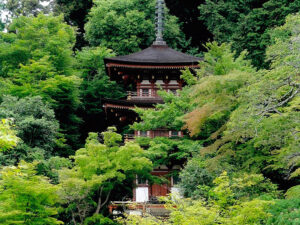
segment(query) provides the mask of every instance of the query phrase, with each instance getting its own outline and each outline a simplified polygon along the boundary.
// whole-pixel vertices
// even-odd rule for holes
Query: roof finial
[[[157,0],[156,9],[156,39],[154,43],[154,45],[166,45],[166,43],[163,39],[164,23],[164,9],[165,5],[164,0]]]

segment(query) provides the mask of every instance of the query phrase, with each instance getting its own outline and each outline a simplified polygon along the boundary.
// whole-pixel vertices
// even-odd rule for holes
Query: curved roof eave
[[[143,65],[179,65],[177,64],[186,65],[196,65],[203,59],[196,57],[180,52],[168,47],[167,45],[153,45],[143,50],[132,54],[123,56],[119,56],[112,58],[105,58],[106,63],[132,64]]]

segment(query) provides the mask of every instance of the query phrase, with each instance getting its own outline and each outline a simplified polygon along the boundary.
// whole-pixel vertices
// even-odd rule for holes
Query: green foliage
[[[238,95],[238,90],[245,85],[248,81],[250,74],[246,72],[234,71],[226,75],[220,76],[213,75],[200,78],[196,85],[192,87],[191,101],[198,105],[190,112],[184,116],[185,126],[183,127],[189,130],[191,136],[199,136],[203,138],[208,138],[216,132],[223,129],[223,125],[228,121],[231,112],[237,107],[238,103],[237,99]]]
[[[152,44],[155,34],[154,24],[155,8],[155,0],[122,0],[121,2],[116,0],[96,0],[89,14],[89,19],[85,26],[86,33],[85,36],[91,45],[95,46],[102,45],[114,50],[119,55],[123,55],[134,52],[147,47]],[[177,18],[166,13],[166,24],[165,39],[170,46],[177,47],[177,42],[186,42],[184,35],[181,31]]]
[[[154,109],[145,110],[136,108],[135,110],[139,115],[142,121],[142,122],[138,123],[134,123],[132,127],[136,130],[152,130],[164,127],[173,130],[180,130],[184,124],[181,118],[186,113],[192,109],[193,105],[189,99],[189,93],[184,90],[178,92],[179,95],[177,96],[172,93],[168,93],[164,91],[160,91],[159,94],[164,100],[164,104],[157,104]]]
[[[95,215],[86,219],[84,223],[84,225],[118,225],[115,222],[108,218],[107,218],[100,214],[96,215]]]
[[[71,168],[72,166],[71,160],[69,160],[69,159],[56,156],[55,156],[45,160],[39,161],[39,162],[36,167],[36,169],[39,175],[43,175],[50,178],[51,179],[51,183],[58,184],[59,182],[59,170],[61,170],[63,168]]]
[[[50,1],[46,0],[7,0],[5,6],[6,10],[8,10],[11,18],[12,16],[13,18],[21,16],[32,16],[30,15],[37,16],[40,12],[46,13],[50,11],[50,5],[46,6],[42,4]]]
[[[259,68],[266,67],[267,63],[264,61],[265,57],[265,51],[270,42],[269,30],[277,26],[279,26],[284,24],[286,16],[292,13],[295,13],[299,11],[300,2],[297,0],[277,0],[259,1],[253,0],[245,1],[225,0],[227,1],[206,0],[205,3],[199,6],[201,18],[205,23],[209,31],[213,33],[216,41],[221,42],[232,42],[232,46],[239,54],[246,49],[249,53],[248,59],[251,59],[254,65]]]
[[[78,145],[78,126],[81,121],[75,114],[80,104],[79,93],[79,86],[81,82],[80,78],[74,75],[73,64],[72,48],[75,42],[75,38],[74,29],[63,22],[62,16],[56,17],[39,14],[37,18],[31,17],[22,17],[15,19],[9,27],[9,33],[0,33],[0,76],[5,77],[7,81],[12,83],[7,89],[9,94],[19,97],[34,96],[41,96],[45,102],[48,102],[55,112],[56,117],[60,122],[61,133],[66,134],[67,144],[74,146]],[[70,147],[64,154],[71,153]]]
[[[166,206],[170,211],[170,216],[168,220],[161,221],[155,218],[147,217],[145,219],[134,216],[130,216],[126,219],[120,219],[121,224],[131,225],[142,224],[165,225],[181,225],[200,224],[207,225],[222,224],[227,225],[234,224],[238,225],[245,224],[264,224],[267,219],[272,215],[266,211],[273,205],[272,201],[261,200],[259,199],[246,200],[241,202],[237,201],[234,201],[234,191],[230,184],[230,180],[225,171],[213,181],[216,187],[212,189],[210,194],[213,198],[205,202],[204,200],[179,199],[171,200],[165,199],[167,203]]]
[[[231,45],[224,43],[219,45],[216,41],[205,44],[207,51],[204,55],[204,61],[199,62],[201,67],[199,76],[220,75],[224,75],[228,74],[232,71],[236,70],[240,71],[255,72],[251,65],[250,61],[245,59],[247,52],[243,51],[236,57],[236,53],[231,51]]]
[[[79,217],[81,224],[89,214],[91,210],[94,210],[95,214],[99,214],[100,210],[105,206],[110,198],[110,194],[116,185],[120,185],[126,178],[131,177],[135,174],[147,173],[151,171],[152,167],[152,163],[148,159],[144,157],[145,154],[138,144],[130,142],[125,144],[124,146],[119,146],[122,139],[121,135],[117,134],[113,128],[109,128],[107,132],[102,133],[104,144],[100,143],[96,133],[91,133],[87,139],[85,147],[78,150],[73,158],[74,160],[74,167],[71,169],[64,169],[60,171],[60,177],[61,197],[68,206],[67,211],[71,212],[74,221]],[[95,202],[92,198],[94,194],[97,200]]]
[[[21,140],[16,148],[10,151],[7,151],[0,154],[0,165],[6,165],[15,164],[22,160],[30,161],[38,159],[48,158],[49,156],[54,154],[54,149],[59,141],[58,136],[59,126],[58,122],[55,118],[54,111],[44,104],[41,97],[28,97],[21,99],[10,96],[5,96],[2,103],[0,105],[0,118],[10,118],[14,121],[16,133]]]
[[[63,224],[55,218],[58,212],[57,204],[59,199],[57,193],[57,187],[49,183],[49,182],[45,177],[36,175],[35,164],[30,164],[23,162],[16,167],[5,167],[0,172],[0,220],[1,224],[19,224],[36,225],[47,224],[51,225],[58,224]]]
[[[161,221],[150,215],[148,215],[146,214],[145,216],[141,217],[142,216],[130,215],[125,218],[117,218],[117,220],[120,224],[125,225],[161,225],[166,224],[162,221]]]
[[[0,32],[3,31],[3,30],[5,26],[3,19],[4,18],[0,18]],[[1,0],[0,3],[0,12],[1,16],[4,9],[5,5],[3,1],[4,0]]]
[[[285,195],[286,197],[286,199],[300,199],[300,185],[296,185],[298,186],[295,186],[289,189],[288,190]]]
[[[88,44],[86,42],[84,39],[84,26],[86,22],[86,18],[93,4],[93,0],[54,0],[54,13],[57,14],[64,14],[65,21],[69,24],[78,28],[77,37],[75,48],[80,49]]]
[[[272,170],[291,178],[295,178],[299,164],[299,159],[298,155],[299,147],[299,115],[297,108],[299,108],[299,59],[299,40],[299,30],[293,27],[299,27],[299,14],[288,17],[287,24],[274,30],[275,34],[284,30],[291,35],[286,35],[284,39],[280,38],[275,38],[275,43],[267,50],[268,58],[272,59],[272,69],[268,71],[261,71],[256,75],[253,83],[241,91],[239,99],[240,106],[232,115],[223,139],[227,141],[230,139],[234,143],[233,148],[237,149],[237,161],[244,161],[243,165],[249,168],[254,167],[268,171]],[[224,146],[223,151],[233,150]]]
[[[231,52],[229,44],[223,44],[219,45],[215,42],[206,44],[208,51],[204,56],[204,61],[200,63],[202,67],[198,72],[198,79],[190,89],[190,101],[196,105],[192,111],[184,116],[185,126],[189,131],[191,136],[200,136],[204,138],[210,137],[211,135],[216,136],[223,128],[223,126],[229,118],[230,113],[238,106],[237,98],[239,89],[249,82],[251,75],[254,71],[249,62],[250,61],[245,60],[245,51],[238,58],[234,59],[234,53]]]
[[[121,87],[117,85],[115,81],[110,81],[106,73],[104,63],[104,58],[109,57],[113,57],[114,55],[111,50],[104,47],[95,47],[91,48],[83,48],[81,52],[77,52],[76,58],[78,63],[76,67],[81,74],[83,81],[80,87],[81,91],[82,101],[85,113],[88,115],[94,114],[98,114],[102,111],[102,107],[101,98],[105,97],[110,99],[113,98],[119,98],[124,96]]]
[[[3,78],[0,77],[0,101],[2,101],[3,96],[7,95],[9,94],[9,90],[11,86],[11,82],[7,79]]]
[[[72,48],[75,42],[74,29],[63,22],[62,16],[55,17],[51,16],[46,16],[41,14],[36,17],[21,17],[12,21],[8,29],[10,33],[0,33],[0,67],[1,69],[0,76],[7,76],[10,71],[18,68],[20,64],[26,65],[31,60],[38,61],[45,57],[49,57],[49,64],[52,64],[58,74],[62,74],[69,75],[72,70]]]
[[[190,84],[187,88],[190,95],[188,101],[195,104],[193,110],[183,117],[186,123],[184,127],[190,131],[190,135],[203,139],[207,139],[206,147],[201,149],[201,153],[207,161],[207,170],[217,172],[225,169],[233,171],[243,170],[266,174],[276,176],[277,182],[285,182],[286,177],[295,181],[299,175],[299,111],[299,32],[299,14],[288,16],[286,24],[271,31],[273,44],[267,50],[267,57],[271,63],[271,69],[255,72],[244,59],[233,61],[233,54],[228,54],[223,45],[219,46],[222,51],[212,44],[212,50],[206,54],[205,60],[199,73],[199,78],[192,80],[189,73],[183,74]],[[221,76],[215,74],[222,73],[227,70],[227,74]]]
[[[247,173],[239,173],[239,172],[232,175],[233,176],[231,180],[231,189],[233,190],[235,198],[243,200],[244,199],[249,199],[260,198],[258,197],[265,199],[274,199],[280,197],[280,193],[278,189],[277,185],[271,182],[270,179],[266,178],[261,174]]]
[[[12,130],[10,124],[9,120],[2,119],[0,122],[0,152],[6,151],[11,149],[17,145],[19,139],[16,136],[15,131]]]
[[[163,137],[157,137],[153,139],[148,138],[144,139],[137,139],[137,143],[146,148],[145,153],[149,159],[153,162],[154,167],[162,165],[170,165],[168,166],[177,165],[182,165],[187,159],[191,157],[198,152],[201,147],[201,143],[187,139],[174,139]]]
[[[276,200],[274,205],[269,209],[271,216],[267,221],[266,224],[269,225],[275,224],[280,225],[294,225],[299,224],[300,218],[300,201],[299,197],[294,199],[286,200]]]
[[[42,101],[41,97],[26,97],[22,99],[17,98],[12,96],[5,96],[1,105],[1,118],[11,118],[15,121],[16,128],[18,131],[18,135],[22,140],[24,142],[31,147],[38,147],[42,148],[46,150],[52,150],[58,130],[58,123],[55,118],[54,111],[45,104]]]
[[[209,198],[208,193],[209,189],[213,186],[212,182],[214,177],[206,168],[207,164],[206,166],[205,160],[200,157],[195,157],[191,159],[190,159],[185,167],[180,173],[180,181],[179,186],[185,198],[186,197],[196,199],[200,198],[207,199]]]
[[[52,107],[55,111],[56,117],[60,122],[60,128],[62,133],[65,134],[66,143],[74,147],[79,146],[78,139],[80,135],[78,131],[79,124],[83,121],[75,114],[80,105],[80,94],[79,87],[82,80],[76,76],[66,76],[58,75],[41,83],[41,91],[40,95],[45,99],[45,101],[49,102]],[[70,149],[69,152],[65,152],[64,155],[68,155],[74,153]]]

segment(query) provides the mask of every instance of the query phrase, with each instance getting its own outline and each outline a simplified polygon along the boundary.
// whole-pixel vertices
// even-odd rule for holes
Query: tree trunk
[[[101,187],[99,191],[98,201],[97,206],[95,213],[95,214],[99,214],[101,207],[101,203],[102,195],[103,187]]]
[[[74,224],[75,225],[77,225],[77,223],[75,219],[74,213],[72,211],[71,215],[72,213],[72,220]]]
[[[99,194],[97,207],[95,213],[95,214],[99,214],[99,213],[101,209],[108,201],[110,196],[111,190],[109,191],[106,197],[106,198],[102,204],[102,196],[103,186],[100,190]]]

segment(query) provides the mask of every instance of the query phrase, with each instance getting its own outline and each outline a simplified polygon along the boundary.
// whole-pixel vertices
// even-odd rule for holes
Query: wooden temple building
[[[146,110],[152,108],[158,103],[163,103],[162,99],[158,96],[157,92],[161,87],[164,91],[175,93],[183,87],[184,82],[180,77],[184,68],[195,69],[199,67],[199,58],[179,52],[170,48],[163,39],[163,22],[164,0],[157,0],[156,36],[156,40],[151,46],[139,52],[128,55],[111,58],[107,58],[104,60],[107,73],[111,79],[123,84],[127,88],[128,94],[125,99],[117,100],[106,99],[104,102],[104,107],[107,116],[107,120],[113,125],[121,127],[132,124],[139,119],[137,114],[132,110],[136,107],[142,108]],[[144,203],[148,203],[152,206],[146,212],[157,209],[161,212],[162,205],[152,204],[160,196],[165,196],[176,190],[173,186],[177,181],[172,177],[168,177],[168,183],[163,185],[153,184],[151,185],[146,181],[136,178],[132,202],[141,203],[141,205],[136,205],[135,212],[144,210]],[[160,136],[167,137],[183,137],[182,131],[174,131],[161,128],[161,129],[146,131],[136,131],[130,135],[125,135],[126,140],[132,139],[136,137],[148,137],[152,138]],[[157,176],[166,176],[170,171],[180,169],[180,164],[171,168],[164,166],[155,169],[151,174]],[[115,202],[109,206],[112,213],[121,202]]]

